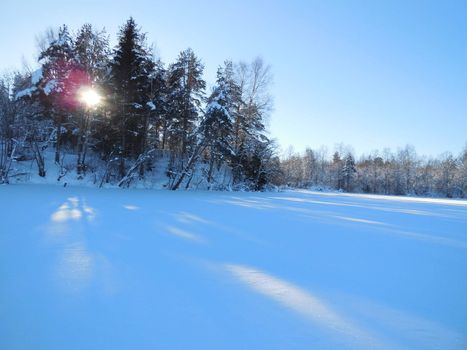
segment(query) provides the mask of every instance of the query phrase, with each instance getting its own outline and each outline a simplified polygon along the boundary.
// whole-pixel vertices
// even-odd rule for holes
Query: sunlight
[[[123,209],[124,208],[131,211],[135,211],[141,209],[137,206],[133,205],[123,205]]]
[[[94,259],[88,251],[84,242],[74,242],[65,247],[59,259],[56,272],[57,273],[58,281],[62,286],[64,288],[69,291],[76,292],[80,291],[87,286],[91,279],[93,272],[95,263]]]
[[[257,292],[272,299],[286,307],[302,315],[322,327],[346,337],[346,343],[364,343],[373,347],[382,348],[381,344],[371,335],[365,330],[359,328],[350,320],[345,319],[322,300],[303,289],[290,283],[251,267],[232,264],[227,264],[224,268],[237,279],[245,284]]]
[[[176,215],[177,219],[179,222],[188,224],[191,223],[210,224],[210,222],[204,219],[199,216],[192,214],[184,212],[180,212],[180,213]]]
[[[197,242],[203,242],[203,239],[197,235],[193,233],[171,226],[167,226],[165,230],[168,233],[175,236],[189,240]]]
[[[92,88],[86,88],[81,90],[80,95],[80,101],[84,104],[89,108],[93,108],[97,106],[101,101],[102,98],[96,90]]]
[[[376,225],[386,225],[386,224],[382,222],[364,219],[351,217],[343,216],[334,216],[335,218],[340,219],[346,221],[354,222],[358,223],[362,223]]]
[[[68,198],[68,201],[62,204],[51,216],[51,220],[54,222],[64,222],[70,220],[78,220],[82,218],[82,213],[80,209],[78,209],[79,201],[77,197]]]
[[[66,222],[72,220],[79,221],[84,215],[89,222],[95,219],[96,215],[95,209],[87,205],[84,199],[80,202],[79,198],[75,197],[70,197],[61,205],[59,207],[56,211],[51,214],[51,220],[56,223],[61,223]]]

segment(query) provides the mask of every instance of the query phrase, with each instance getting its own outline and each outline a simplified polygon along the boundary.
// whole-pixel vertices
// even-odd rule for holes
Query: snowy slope
[[[70,152],[63,152],[60,166],[55,163],[55,153],[52,148],[43,152],[46,174],[45,178],[39,176],[36,162],[33,158],[21,161],[14,161],[10,171],[9,182],[13,184],[27,184],[56,185],[60,186],[69,185],[74,186],[99,188],[102,182],[102,187],[109,188],[117,188],[121,177],[111,177],[109,182],[103,181],[106,171],[107,163],[91,152],[86,156],[88,169],[86,174],[78,176],[76,169],[76,155]],[[144,179],[139,179],[137,176],[130,181],[130,188],[151,189],[164,189],[169,188],[173,181],[167,174],[171,157],[169,151],[157,150],[151,157],[152,170],[146,170]],[[230,188],[231,180],[231,175],[228,167],[223,166],[218,169],[213,170],[211,183],[206,182],[206,175],[208,164],[200,161],[194,169],[194,175],[190,182],[190,189],[198,190],[217,189],[223,189]],[[133,165],[135,160],[126,162],[129,168]],[[188,177],[179,188],[185,188],[186,182],[189,181]],[[117,172],[113,169],[114,174]],[[240,183],[237,187],[241,187]]]
[[[467,349],[467,202],[295,191],[279,193],[230,193],[127,190],[25,185],[0,186],[0,349]]]

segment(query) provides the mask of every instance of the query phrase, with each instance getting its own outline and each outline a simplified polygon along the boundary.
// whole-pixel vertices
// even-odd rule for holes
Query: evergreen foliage
[[[125,187],[137,182],[145,183],[154,174],[167,174],[165,188],[176,189],[202,186],[209,189],[238,189],[261,190],[269,186],[324,187],[346,191],[391,194],[441,195],[449,197],[467,197],[467,150],[457,157],[447,153],[436,159],[425,159],[418,157],[413,147],[408,146],[394,154],[387,151],[362,157],[357,162],[351,152],[340,147],[330,158],[324,150],[307,149],[303,155],[292,153],[280,160],[274,141],[270,139],[266,127],[272,107],[271,91],[272,75],[269,67],[260,57],[249,63],[225,61],[218,69],[216,81],[211,91],[206,92],[207,84],[203,77],[204,65],[191,48],[182,51],[174,62],[166,66],[147,44],[146,35],[131,17],[120,29],[114,50],[109,47],[109,38],[105,30],[97,30],[87,23],[72,34],[65,24],[56,31],[48,31],[42,41],[37,70],[6,75],[0,81],[0,183],[9,182],[13,167],[23,161],[32,161],[40,177],[50,176],[50,166],[46,161],[46,154],[53,153],[58,181],[71,173],[79,180],[94,176],[94,183],[102,186],[107,183]],[[88,105],[82,101],[83,92],[93,89],[103,98],[95,105]],[[73,162],[65,162],[66,158],[74,158]]]
[[[13,125],[6,120],[12,117],[27,131],[27,137],[22,149],[32,149],[41,176],[47,176],[43,153],[52,147],[55,151],[55,162],[60,169],[57,181],[74,170],[79,180],[90,174],[101,176],[100,184],[111,183],[127,186],[134,180],[144,180],[146,171],[157,171],[157,155],[170,159],[165,165],[169,180],[166,187],[176,189],[183,185],[189,188],[195,173],[202,173],[209,188],[241,188],[262,189],[268,182],[265,169],[267,149],[273,153],[272,143],[266,136],[265,119],[269,111],[270,101],[263,98],[268,95],[269,68],[259,59],[250,64],[227,61],[219,68],[216,83],[211,93],[206,99],[206,83],[203,77],[204,65],[191,48],[182,51],[175,62],[166,67],[147,44],[145,34],[132,17],[119,30],[117,45],[111,51],[106,30],[97,30],[89,24],[84,25],[73,35],[64,24],[55,35],[55,31],[49,32],[41,43],[42,49],[39,58],[40,69],[32,73],[17,74],[11,88],[2,88],[2,106],[15,106],[15,113],[1,111],[2,125]],[[20,128],[2,127],[4,144],[9,145],[4,158],[12,159],[11,147],[13,136],[7,133],[13,129],[18,135]],[[103,97],[97,105],[88,105],[82,101],[85,91],[95,90]],[[64,161],[65,156],[76,157],[76,166],[72,167]],[[101,172],[89,161],[90,157],[100,159]],[[218,179],[221,173],[223,178],[222,184]]]

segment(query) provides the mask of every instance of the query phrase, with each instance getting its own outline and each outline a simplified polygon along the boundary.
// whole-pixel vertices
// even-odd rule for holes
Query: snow
[[[154,111],[152,110],[156,110],[156,108],[155,104],[151,101],[147,102],[146,104],[150,109],[150,110]]]
[[[53,80],[48,81],[44,87],[43,92],[44,90],[45,95],[49,95],[50,94],[57,88],[58,84],[56,80],[55,79],[51,79]]]
[[[39,83],[43,76],[42,67],[31,73],[31,82],[32,86],[28,88],[22,90],[16,93],[15,98],[16,99],[18,99],[27,96],[32,96],[32,93],[37,90],[37,89],[36,85]]]
[[[23,97],[28,96],[30,97],[32,94],[37,88],[35,87],[31,87],[24,89],[16,93],[15,98],[15,99],[19,99]]]
[[[41,185],[0,185],[0,349],[149,349],[466,349],[467,309],[467,201],[293,191],[269,193],[247,193],[103,189]]]
[[[39,68],[31,74],[31,81],[32,85],[35,85],[40,82],[40,81],[43,77],[43,73],[42,68]]]
[[[219,110],[223,112],[224,114],[229,115],[231,115],[230,114],[226,108],[218,103],[217,101],[212,101],[214,102],[209,103],[206,109],[208,113],[209,112],[212,110]]]

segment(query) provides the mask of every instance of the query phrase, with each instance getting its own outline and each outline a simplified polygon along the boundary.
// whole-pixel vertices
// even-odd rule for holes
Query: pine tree
[[[274,142],[268,139],[262,140],[251,139],[250,141],[249,150],[244,159],[242,166],[245,184],[251,189],[257,191],[263,190],[266,185],[272,182],[272,179],[275,178],[280,171],[279,166],[279,162],[276,156],[276,146]]]
[[[167,85],[168,83],[168,110],[169,124],[168,131],[169,141],[172,149],[182,157],[190,153],[190,151],[196,143],[196,138],[195,131],[199,123],[202,112],[202,105],[204,101],[204,93],[206,84],[202,77],[204,68],[203,64],[199,60],[191,49],[187,49],[179,54],[177,61],[169,67]]]
[[[344,161],[342,160],[340,155],[338,151],[337,151],[333,154],[332,165],[332,176],[331,183],[330,185],[338,189],[342,189],[344,187],[343,172],[342,170],[344,165]]]
[[[232,62],[226,61],[223,67],[219,67],[217,74],[217,81],[212,93],[208,100],[205,116],[201,125],[201,131],[204,141],[209,148],[209,158],[210,156],[208,175],[208,182],[211,183],[213,170],[215,163],[220,166],[222,162],[231,163],[234,152],[234,128],[235,114],[238,109],[238,104],[241,98],[241,92],[239,87],[234,80]]]
[[[108,38],[104,30],[100,31],[94,30],[90,24],[85,24],[79,30],[74,41],[74,51],[76,60],[80,68],[84,73],[82,90],[91,88],[103,91],[109,62],[109,47]],[[92,129],[96,121],[99,121],[98,125],[98,129],[102,128],[106,123],[104,118],[99,118],[99,114],[97,110],[91,111],[85,110],[86,106],[82,106],[82,113],[77,113],[75,123],[77,126],[75,133],[77,136],[77,171],[79,178],[86,168],[85,163],[88,145],[90,138],[96,140],[102,130],[96,131]]]
[[[47,143],[50,139],[51,129],[54,129],[53,123],[42,100],[40,98],[41,92],[42,68],[30,73],[23,74],[17,73],[13,77],[12,93],[14,100],[16,115],[18,121],[17,130],[23,137],[25,142],[29,144],[37,164],[39,177],[46,177],[46,172],[43,151],[47,146]]]
[[[59,31],[57,39],[52,41],[48,47],[40,53],[39,60],[42,64],[42,68],[32,78],[32,83],[38,87],[36,96],[38,97],[44,106],[46,113],[52,117],[56,126],[56,139],[55,162],[60,164],[60,154],[63,140],[62,136],[64,129],[64,122],[69,118],[71,113],[77,106],[77,91],[82,84],[85,77],[77,62],[73,48],[73,43],[69,32],[67,26],[63,25]]]
[[[148,132],[148,142],[153,148],[164,149],[167,135],[168,122],[167,93],[167,71],[160,59],[154,62],[154,71],[150,78],[151,80],[151,87],[149,92],[148,101],[146,105],[150,114]]]
[[[109,65],[109,39],[104,29],[100,31],[96,31],[91,24],[84,24],[79,30],[74,41],[74,55],[78,63],[87,75],[90,84],[98,84],[106,78],[108,63]]]
[[[118,44],[114,52],[114,56],[111,66],[111,83],[114,95],[114,99],[118,107],[114,112],[113,116],[117,137],[114,141],[113,147],[118,147],[120,155],[120,176],[125,175],[125,157],[137,157],[144,151],[145,137],[148,125],[148,109],[152,109],[148,105],[151,86],[151,76],[154,71],[154,64],[150,52],[145,43],[145,35],[141,33],[133,18],[130,18],[120,31]]]
[[[344,160],[344,164],[342,168],[342,174],[343,188],[348,192],[352,191],[353,182],[356,172],[355,161],[351,153],[348,153]]]

